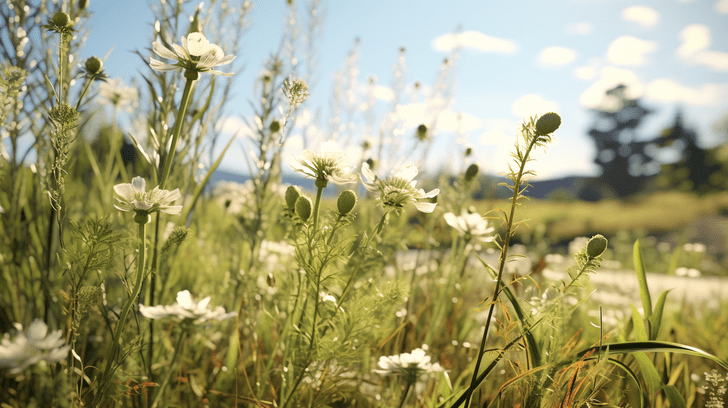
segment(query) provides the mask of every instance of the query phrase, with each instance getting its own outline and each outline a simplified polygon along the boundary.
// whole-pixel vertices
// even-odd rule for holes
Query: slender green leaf
[[[645,327],[644,321],[642,317],[639,313],[634,304],[631,304],[633,322],[634,330],[635,337],[637,341],[647,341],[649,340],[647,331]]]
[[[661,293],[656,304],[652,315],[648,319],[650,326],[650,340],[656,340],[660,330],[662,317],[667,295],[670,290],[666,290]]]
[[[671,385],[665,385],[661,388],[665,393],[670,404],[670,408],[687,408],[687,404],[683,396],[679,392],[675,386]]]
[[[654,397],[656,393],[660,390],[662,383],[660,376],[651,360],[647,356],[644,352],[634,352],[630,354],[634,357],[638,364],[644,381],[647,387],[650,397]]]
[[[602,345],[602,349],[609,347],[609,354],[629,354],[637,352],[662,352],[684,354],[705,358],[716,363],[728,371],[728,362],[702,350],[694,347],[681,344],[663,341],[637,341],[635,342],[625,342],[606,344]],[[600,346],[594,346],[577,353],[576,358],[580,358],[585,354],[589,352],[600,352]]]
[[[643,393],[643,389],[642,384],[637,376],[634,372],[629,366],[618,360],[611,358],[607,358],[607,362],[615,365],[619,367],[624,371],[625,371],[630,378],[637,386],[639,390],[639,394],[640,408],[644,408],[644,400],[642,397]],[[590,357],[585,360],[597,360],[599,357]]]
[[[652,314],[652,304],[646,278],[646,272],[644,267],[642,253],[639,241],[636,239],[633,250],[633,257],[639,285],[640,294],[644,311],[645,317],[648,320]]]

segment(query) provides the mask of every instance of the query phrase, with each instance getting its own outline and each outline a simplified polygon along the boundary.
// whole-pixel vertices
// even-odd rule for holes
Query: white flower
[[[316,180],[325,186],[328,181],[341,185],[342,184],[352,183],[356,181],[356,175],[350,174],[353,167],[349,163],[347,156],[340,150],[337,143],[333,141],[327,141],[322,144],[320,154],[308,149],[304,150],[300,155],[289,160],[289,165],[296,171]]]
[[[172,44],[173,51],[167,48],[159,42],[153,42],[153,51],[159,56],[164,58],[177,60],[176,64],[168,64],[150,57],[150,65],[152,69],[159,71],[170,71],[180,69],[185,69],[194,70],[200,72],[208,72],[225,76],[232,76],[232,73],[224,73],[213,69],[214,67],[228,64],[232,62],[235,56],[231,55],[225,55],[223,50],[218,46],[209,42],[202,33],[194,32],[185,37],[181,37],[181,41],[182,45]]]
[[[37,363],[42,360],[51,363],[57,362],[66,358],[71,347],[70,345],[64,345],[65,341],[62,337],[62,330],[58,330],[48,334],[48,329],[46,325],[43,321],[36,319],[31,324],[26,333],[18,334],[15,338],[11,340],[7,337],[2,339],[0,343],[0,366],[10,367],[9,373],[13,374],[17,374],[29,366]]]
[[[460,217],[451,212],[444,214],[444,218],[447,223],[456,230],[468,241],[490,242],[494,240],[494,236],[488,235],[496,229],[488,226],[488,221],[478,213],[469,213],[465,210],[462,210]]]
[[[159,211],[175,215],[181,212],[182,206],[170,206],[171,203],[181,198],[181,195],[178,188],[172,191],[165,190],[161,190],[157,187],[148,192],[145,191],[146,183],[142,177],[135,177],[131,183],[123,183],[114,186],[114,190],[119,196],[117,198],[118,204],[113,204],[116,208],[122,211],[134,211],[148,214],[155,211]]]
[[[117,109],[131,112],[134,107],[138,104],[138,91],[136,88],[125,86],[120,78],[114,78],[99,84],[99,94],[111,105]]]
[[[400,212],[406,203],[412,202],[419,211],[427,213],[431,213],[436,206],[436,203],[422,202],[418,200],[426,198],[434,198],[439,192],[439,188],[426,193],[423,189],[417,189],[414,179],[418,173],[417,169],[414,165],[410,165],[399,171],[393,171],[391,175],[386,179],[381,179],[374,175],[366,162],[362,164],[361,179],[364,186],[367,190],[375,193],[379,193],[379,198],[385,207],[391,207]]]
[[[425,350],[426,346],[424,344],[422,348],[418,348],[409,353],[404,353],[386,357],[384,356],[380,357],[378,364],[379,369],[373,371],[384,376],[397,375],[401,375],[409,384],[413,384],[418,381],[421,376],[427,374],[432,374],[436,372],[443,372],[444,368],[437,363],[430,363],[431,357],[427,356]]]
[[[219,306],[213,310],[209,308],[211,298],[207,297],[198,302],[194,302],[189,291],[185,290],[178,293],[176,303],[168,306],[161,305],[150,307],[139,304],[140,313],[144,316],[151,319],[163,319],[169,317],[177,318],[182,321],[186,321],[196,323],[202,323],[212,319],[223,320],[236,316],[238,312],[232,312],[226,313],[223,307]]]

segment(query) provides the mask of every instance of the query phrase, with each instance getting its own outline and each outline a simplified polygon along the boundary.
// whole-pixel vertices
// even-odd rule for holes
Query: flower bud
[[[338,211],[341,216],[347,215],[355,206],[357,202],[357,198],[355,193],[351,190],[344,190],[339,196],[337,202],[337,207]]]
[[[99,57],[93,56],[86,60],[85,65],[86,70],[91,74],[99,74],[103,66],[103,61],[98,58]]]
[[[79,0],[78,3],[78,7],[81,11],[85,10],[88,5],[88,0]]]
[[[143,225],[151,222],[151,216],[148,212],[144,211],[137,211],[133,219],[137,224],[141,224]]]
[[[417,136],[420,141],[422,141],[426,140],[427,136],[428,129],[426,125],[422,124],[420,124],[417,129]]]
[[[270,131],[273,133],[275,133],[279,131],[281,127],[280,122],[276,120],[273,120],[269,126]]]
[[[467,147],[464,152],[464,156],[466,157],[470,157],[468,156],[472,155],[472,147]]]
[[[561,119],[558,113],[550,112],[543,115],[537,120],[536,125],[536,135],[547,135],[552,133],[559,128],[561,123]]]
[[[466,181],[470,181],[476,177],[478,175],[479,171],[479,167],[477,164],[473,163],[466,170],[465,175],[465,179]]]
[[[70,16],[66,13],[62,11],[56,11],[52,18],[52,22],[55,26],[62,27],[68,27],[70,23]]]
[[[296,201],[301,195],[299,188],[296,186],[291,185],[287,189],[285,193],[285,198],[287,206],[290,210],[295,210]]]
[[[590,239],[587,244],[587,255],[591,258],[595,258],[603,254],[606,249],[608,245],[608,241],[602,234],[597,234]]]
[[[276,282],[275,278],[273,274],[269,272],[267,276],[267,283],[269,287],[274,288],[276,284]]]
[[[295,205],[295,212],[304,222],[308,220],[311,215],[312,209],[312,201],[307,197],[302,195],[297,198]]]

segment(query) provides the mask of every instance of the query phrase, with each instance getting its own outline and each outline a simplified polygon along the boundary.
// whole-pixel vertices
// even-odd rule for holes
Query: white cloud
[[[462,33],[450,33],[439,36],[433,40],[432,45],[435,50],[440,51],[448,52],[459,46],[463,48],[469,48],[484,52],[491,52],[511,54],[516,52],[517,46],[514,41],[489,36],[477,31],[467,31]]]
[[[646,27],[651,27],[656,25],[660,17],[658,12],[651,7],[643,6],[632,6],[627,8],[622,11],[622,19],[626,21],[632,21],[642,25]]]
[[[720,14],[728,14],[728,0],[717,0],[714,6],[716,11]]]
[[[240,131],[239,135],[248,131],[248,126],[243,120],[236,116],[227,116],[222,121],[218,122],[217,129],[222,133],[234,134],[239,131]]]
[[[580,35],[585,35],[590,34],[593,30],[593,24],[589,22],[579,22],[570,24],[566,27],[566,31],[571,34]]]
[[[539,55],[538,63],[544,66],[559,67],[571,63],[576,59],[577,55],[576,51],[574,50],[562,47],[552,46],[544,49]]]
[[[597,71],[595,67],[591,66],[580,66],[575,69],[574,73],[575,75],[578,79],[587,80],[593,79],[597,75]]]
[[[716,71],[728,71],[728,53],[713,51],[709,49],[711,42],[711,34],[709,28],[704,25],[698,24],[694,24],[683,29],[680,33],[682,43],[677,51],[677,55],[684,60],[694,64],[704,65]]]
[[[724,84],[704,84],[698,88],[685,86],[671,79],[662,78],[650,82],[647,86],[645,97],[659,102],[674,103],[681,103],[699,106],[719,106],[725,99],[728,95],[728,85]]]
[[[558,112],[559,108],[558,104],[554,102],[545,100],[541,96],[534,94],[527,94],[515,101],[511,107],[511,112],[516,116],[520,118],[527,118],[536,115],[541,115],[548,112]]]
[[[437,118],[432,116],[432,112],[428,112],[428,107],[422,103],[413,103],[397,106],[393,115],[392,120],[397,121],[402,121],[405,128],[415,128],[421,124],[429,124],[436,119],[435,127],[437,131],[444,132],[470,132],[482,128],[483,124],[482,120],[474,115],[463,112],[455,112],[449,109],[442,110]]]
[[[613,41],[610,45],[607,54],[607,58],[612,64],[637,66],[645,63],[645,54],[653,52],[657,50],[658,46],[656,42],[643,40],[630,36],[621,36]]]
[[[373,95],[375,99],[381,100],[387,102],[392,102],[395,97],[394,91],[390,88],[385,86],[379,85],[375,85],[373,91]]]
[[[586,90],[580,95],[580,103],[585,107],[591,109],[603,109],[607,110],[620,108],[616,104],[615,100],[606,95],[606,92],[618,85],[622,84],[627,87],[626,95],[630,98],[636,98],[641,97],[644,91],[644,87],[640,82],[636,74],[630,70],[613,67],[604,67],[600,73],[600,78],[596,81]]]

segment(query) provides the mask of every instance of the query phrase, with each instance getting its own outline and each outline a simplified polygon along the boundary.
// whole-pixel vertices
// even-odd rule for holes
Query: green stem
[[[494,309],[499,293],[510,240],[513,232],[513,220],[520,192],[521,181],[530,152],[540,137],[534,136],[530,142],[521,161],[519,170],[514,181],[513,192],[510,214],[507,220],[507,227],[499,261],[499,267],[494,289],[485,325],[475,366],[469,387],[466,391],[465,407],[469,407],[471,398],[474,391],[478,384],[478,374],[480,366],[485,350],[485,346]]]
[[[175,154],[177,145],[188,106],[194,81],[199,77],[198,71],[190,70],[186,70],[185,75],[186,81],[181,100],[180,105],[175,121],[175,126],[173,130],[172,141],[169,152],[166,155],[162,176],[160,180],[159,189],[164,189],[167,181]]]
[[[314,204],[313,213],[313,220],[314,234],[317,230],[318,223],[320,208],[320,203],[323,190],[327,185],[327,180],[317,179],[315,185],[317,188],[317,192],[316,199]]]
[[[152,404],[152,408],[158,406],[159,401],[162,396],[164,391],[168,385],[173,374],[174,376],[174,371],[170,370],[172,372],[167,375],[156,396]],[[186,329],[183,329],[178,339],[175,347],[173,356],[170,362],[170,367],[172,367],[178,355],[181,345],[186,333]]]
[[[402,397],[401,401],[399,405],[399,408],[401,408],[403,407],[409,392],[412,384],[409,382],[408,382],[404,393]]]
[[[80,108],[83,97],[84,97],[88,90],[92,81],[90,78],[86,78],[83,90],[79,96],[79,98],[75,107],[76,111]]]
[[[144,275],[146,248],[145,242],[146,228],[146,223],[138,223],[139,255],[137,262],[137,268],[134,285],[130,294],[124,305],[115,329],[114,334],[113,341],[106,365],[97,396],[97,398],[105,398],[106,394],[106,389],[111,381],[111,378],[116,368],[115,366],[118,355],[124,327],[128,316],[131,309],[141,290]]]

